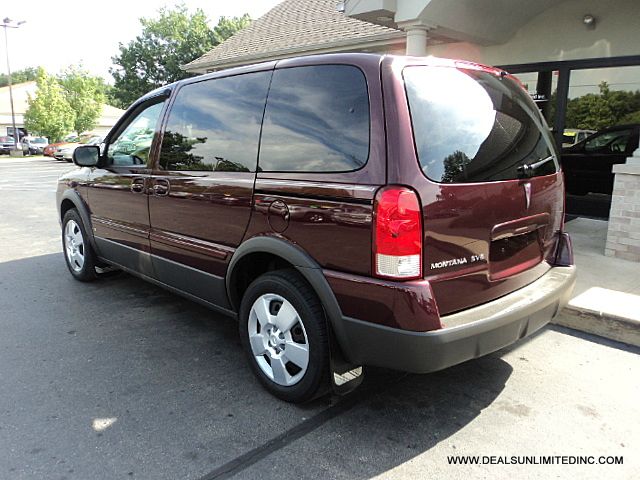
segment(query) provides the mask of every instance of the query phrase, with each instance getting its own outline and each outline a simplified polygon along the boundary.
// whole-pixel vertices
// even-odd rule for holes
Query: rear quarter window
[[[359,169],[366,164],[369,154],[369,104],[367,87],[364,75],[357,67],[345,65],[322,65],[288,68],[274,71],[266,108],[261,141],[259,167],[260,171],[283,172],[345,172]]]
[[[558,171],[557,156],[551,135],[537,108],[526,92],[508,76],[500,76],[489,72],[445,67],[412,66],[404,69],[403,74],[410,110],[416,150],[422,170],[427,177],[435,181],[445,183],[459,183],[507,180],[521,178],[524,164],[531,167],[529,176],[547,175]]]

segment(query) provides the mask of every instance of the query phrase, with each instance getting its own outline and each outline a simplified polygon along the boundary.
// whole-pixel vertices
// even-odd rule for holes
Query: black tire
[[[70,209],[64,214],[62,225],[62,237],[63,253],[67,267],[74,278],[80,281],[87,282],[95,280],[97,276],[96,271],[97,257],[90,243],[85,227],[79,214],[76,209]],[[76,235],[80,234],[82,241],[82,246],[76,245],[77,251],[81,253],[84,261],[81,266],[77,263],[72,264],[68,250],[68,240],[65,238],[70,222],[75,222],[70,227],[74,230]],[[77,226],[76,229],[71,227]]]
[[[242,298],[239,319],[239,328],[241,343],[254,373],[262,384],[270,393],[283,400],[294,403],[304,403],[326,392],[329,382],[329,350],[327,324],[321,304],[313,289],[296,270],[279,270],[264,274],[251,283]],[[249,337],[249,317],[255,301],[264,295],[274,294],[283,298],[291,304],[296,311],[300,322],[294,327],[300,332],[300,323],[305,336],[308,348],[308,363],[305,371],[297,383],[287,386],[278,384],[262,370],[252,350]],[[292,368],[289,363],[286,368]],[[283,351],[285,355],[287,346]]]

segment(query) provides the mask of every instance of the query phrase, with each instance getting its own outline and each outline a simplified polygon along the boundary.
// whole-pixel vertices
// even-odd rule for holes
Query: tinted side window
[[[363,73],[357,67],[341,65],[322,65],[275,70],[267,104],[260,151],[260,170],[265,171],[341,172],[357,170],[366,163],[369,153],[369,103],[366,81]]]
[[[160,167],[165,170],[176,171],[255,171],[256,166],[260,129],[271,72],[254,73],[204,81],[186,85],[179,90],[170,112],[163,139],[160,156]]]
[[[151,146],[158,121],[164,102],[160,102],[148,106],[138,113],[134,117],[117,137],[110,142],[107,152],[107,157],[109,164],[117,166],[147,165]]]
[[[628,142],[632,134],[632,130],[619,130],[607,132],[597,135],[595,135],[585,142],[585,151],[603,151],[609,153],[624,153]]]

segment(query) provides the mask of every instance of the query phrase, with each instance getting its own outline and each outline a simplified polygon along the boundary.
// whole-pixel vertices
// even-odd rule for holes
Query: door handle
[[[131,186],[130,188],[133,193],[143,193],[145,190],[145,183],[146,183],[144,178],[134,178],[132,181]]]
[[[155,179],[153,187],[153,194],[157,196],[168,196],[170,189],[170,184],[168,180],[162,179]]]

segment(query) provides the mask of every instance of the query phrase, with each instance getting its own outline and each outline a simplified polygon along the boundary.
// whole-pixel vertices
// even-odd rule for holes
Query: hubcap
[[[305,374],[309,361],[309,348],[308,339],[301,318],[293,305],[284,298],[275,294],[264,294],[255,301],[249,313],[248,330],[251,349],[260,368],[267,377],[279,385],[286,386],[291,386],[299,382]]]
[[[70,220],[66,223],[63,239],[64,237],[64,244],[66,256],[70,266],[76,272],[82,271],[85,259],[85,253],[83,236],[79,226],[74,220]]]

